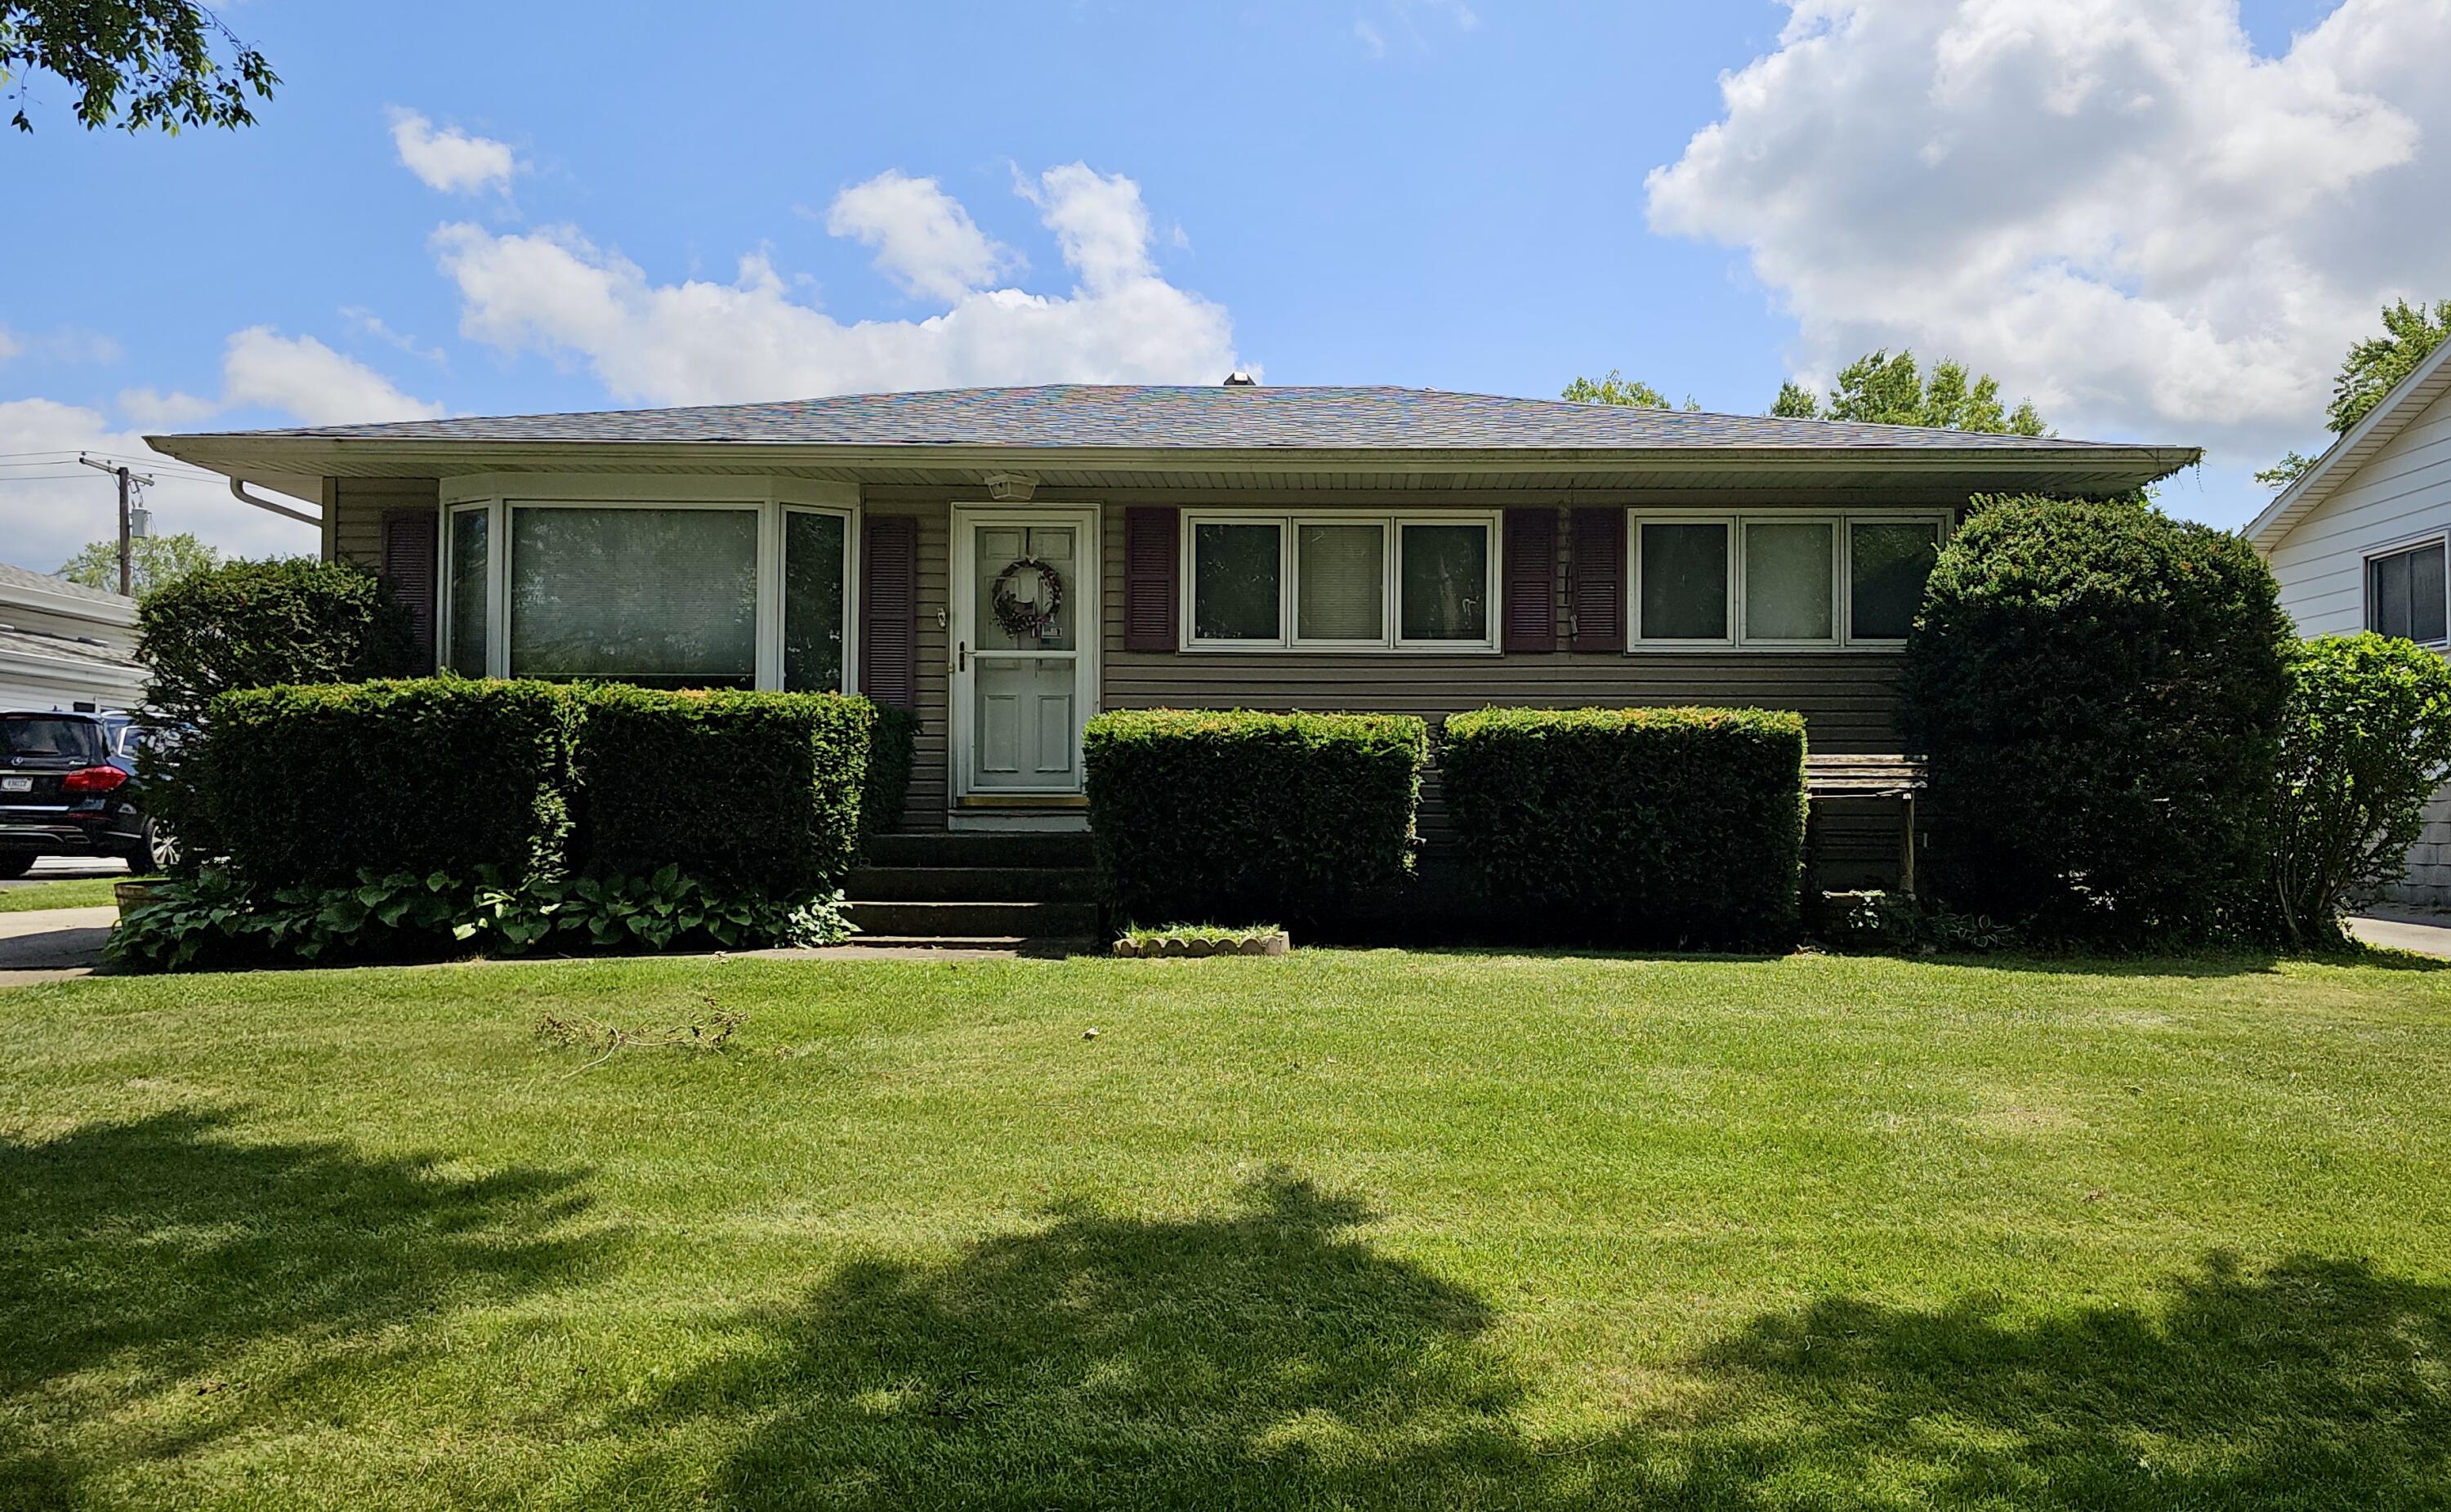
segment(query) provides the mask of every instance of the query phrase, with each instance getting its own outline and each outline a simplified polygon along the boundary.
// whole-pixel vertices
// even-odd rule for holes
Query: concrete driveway
[[[2441,957],[2451,957],[2451,913],[2378,905],[2347,920],[2348,933],[2369,946],[2397,949]]]

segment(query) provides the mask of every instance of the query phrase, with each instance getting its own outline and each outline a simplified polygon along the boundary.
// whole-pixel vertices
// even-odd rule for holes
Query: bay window
[[[1631,612],[1637,648],[1896,648],[1908,634],[1947,526],[1941,514],[1759,512],[1703,515],[1636,513],[1631,520]]]
[[[1193,649],[1444,650],[1495,651],[1494,602],[1498,569],[1496,516],[1483,512],[1431,517],[1349,514],[1192,513],[1185,522],[1186,644]]]
[[[576,479],[517,481],[521,492],[449,502],[442,549],[441,664],[463,675],[613,681],[672,689],[753,688],[839,692],[853,687],[853,510],[784,502],[760,481],[743,498],[701,497],[686,487],[657,482],[630,499]]]
[[[2451,589],[2446,583],[2446,540],[2441,539],[2374,556],[2366,560],[2366,626],[2372,632],[2430,644],[2441,644],[2451,638]]]

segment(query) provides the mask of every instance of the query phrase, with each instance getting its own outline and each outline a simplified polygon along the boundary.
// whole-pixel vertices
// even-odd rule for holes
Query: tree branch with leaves
[[[214,12],[193,0],[0,0],[0,97],[14,103],[11,125],[28,133],[34,128],[26,107],[33,74],[50,74],[76,90],[75,117],[89,130],[113,126],[132,132],[154,128],[173,136],[186,127],[237,128],[255,124],[248,99],[269,100],[280,80],[262,52],[239,39]]]

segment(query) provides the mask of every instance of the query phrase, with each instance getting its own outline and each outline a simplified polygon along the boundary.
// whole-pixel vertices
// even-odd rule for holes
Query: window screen
[[[1385,528],[1378,524],[1304,524],[1297,529],[1297,638],[1307,640],[1379,640],[1384,636]]]
[[[1909,635],[1939,546],[1939,526],[1929,522],[1869,521],[1851,524],[1849,561],[1850,592],[1849,637],[1856,640],[1903,639]]]
[[[1282,637],[1280,526],[1261,523],[1201,523],[1195,527],[1193,540],[1193,633],[1195,639],[1273,641]]]
[[[2446,640],[2446,570],[2444,542],[2439,541],[2369,560],[2367,566],[2367,625],[2372,631],[2426,643],[2438,643]]]
[[[514,676],[616,680],[657,687],[749,687],[755,682],[757,514],[748,509],[517,507],[512,511],[510,574],[510,670]]]
[[[451,515],[449,549],[450,667],[464,677],[486,677],[489,653],[487,584],[489,512],[481,508],[457,511]]]
[[[1728,637],[1728,525],[1715,521],[1644,522],[1639,528],[1639,638],[1646,640],[1725,640]]]
[[[1745,636],[1748,640],[1826,640],[1833,638],[1833,526],[1826,522],[1781,522],[1748,523],[1745,527],[1743,589]]]
[[[1477,524],[1407,524],[1400,526],[1400,638],[1414,641],[1486,641],[1489,636],[1489,527]]]
[[[784,513],[783,679],[787,691],[843,692],[845,620],[844,571],[848,522],[841,516],[793,509]]]

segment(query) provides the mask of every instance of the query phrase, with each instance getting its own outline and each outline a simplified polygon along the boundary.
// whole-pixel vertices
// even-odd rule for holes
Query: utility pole
[[[133,474],[128,466],[82,456],[78,460],[83,465],[115,475],[118,486],[118,512],[117,555],[120,596],[132,598],[131,508],[132,486],[138,482],[150,487],[157,481],[149,476],[140,477]]]

